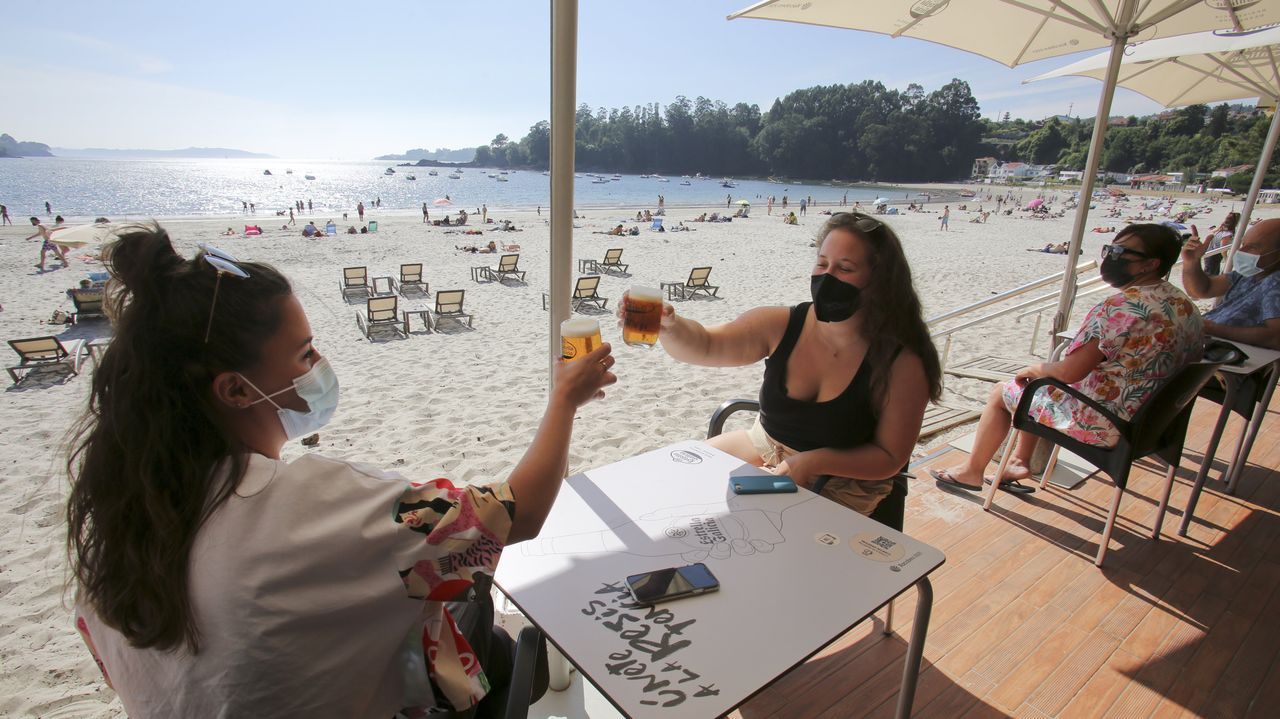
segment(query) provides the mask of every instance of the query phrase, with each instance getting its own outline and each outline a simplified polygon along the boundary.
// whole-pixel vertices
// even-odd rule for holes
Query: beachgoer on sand
[[[949,205],[946,205],[940,219],[940,229],[946,232],[949,228],[949,220],[950,214]]]
[[[1180,241],[1173,229],[1156,223],[1126,226],[1104,250],[1100,271],[1104,281],[1119,291],[1092,307],[1061,360],[1024,367],[1012,380],[994,385],[979,422],[976,439],[967,462],[931,472],[940,487],[976,491],[982,490],[985,471],[1009,431],[1012,412],[1018,407],[1025,384],[1037,378],[1052,377],[1067,383],[1125,420],[1131,418],[1161,384],[1188,363],[1199,359],[1203,349],[1204,327],[1198,310],[1183,292],[1165,279],[1179,255]],[[1120,437],[1117,429],[1095,410],[1058,389],[1042,387],[1031,401],[1031,417],[1039,423],[1056,427],[1077,441],[1096,446],[1114,446]],[[1005,476],[998,479],[1001,490],[1027,494],[1036,490],[1019,482],[1030,476],[1030,462],[1039,437],[1021,431]]]
[[[29,240],[39,237],[41,241],[40,259],[36,267],[41,271],[45,271],[46,254],[52,250],[64,268],[69,266],[65,248],[52,242],[48,228],[42,225],[39,217],[31,216],[30,221],[37,231],[24,239]]]
[[[0,205],[0,225],[6,224],[11,225],[13,224],[6,206],[4,205]]]
[[[889,227],[866,215],[841,212],[827,220],[817,237],[818,249],[809,281],[812,300],[790,307],[758,307],[727,323],[711,327],[677,314],[672,304],[664,303],[659,332],[662,347],[677,361],[713,367],[748,366],[765,359],[760,412],[752,429],[728,432],[707,443],[776,474],[789,476],[798,484],[809,488],[820,475],[832,476],[820,493],[863,514],[869,514],[892,489],[893,480],[909,463],[927,403],[941,394],[941,371],[937,352],[929,336],[900,241]]]
[[[365,208],[361,200],[357,205],[357,211],[360,221],[363,222],[364,216]]]
[[[164,230],[155,226],[126,232],[104,252],[123,313],[93,375],[92,407],[74,437],[67,518],[75,590],[74,623],[131,717],[261,717],[298,715],[300,701],[329,717],[498,716],[505,710],[514,641],[492,621],[489,587],[503,548],[536,537],[563,482],[576,413],[616,380],[608,343],[575,362],[556,362],[552,388],[537,431],[509,475],[474,484],[455,483],[430,469],[415,479],[312,452],[281,460],[283,445],[301,438],[312,444],[339,409],[339,375],[315,346],[311,325],[288,279],[270,265],[238,261],[213,249],[189,259],[176,253]],[[545,661],[539,659],[532,699],[546,689]],[[370,401],[351,391],[341,394],[347,402]]]

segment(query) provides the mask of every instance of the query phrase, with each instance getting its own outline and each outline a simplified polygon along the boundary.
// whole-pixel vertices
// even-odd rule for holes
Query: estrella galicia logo
[[[702,457],[695,453],[685,450],[674,450],[670,453],[673,460],[678,463],[687,464],[697,464],[703,461]]]
[[[943,11],[949,3],[949,0],[920,0],[913,4],[909,11],[910,16],[914,19],[920,19],[936,15]]]

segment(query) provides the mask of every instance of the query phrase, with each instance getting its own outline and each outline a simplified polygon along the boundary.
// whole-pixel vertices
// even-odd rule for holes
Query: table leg
[[[1267,388],[1255,409],[1247,430],[1241,451],[1233,462],[1228,479],[1226,491],[1228,495],[1234,495],[1237,484],[1245,466],[1250,452],[1259,430],[1262,421],[1266,414],[1280,375],[1280,368],[1272,368]]]
[[[571,681],[571,665],[563,654],[552,644],[548,641],[547,645],[549,680],[548,688],[554,691],[563,691],[569,688]]]
[[[933,589],[927,577],[922,577],[916,584],[918,595],[916,611],[904,667],[902,683],[898,699],[896,714],[897,719],[909,719],[914,698],[933,601]]]
[[[1240,379],[1224,373],[1220,376],[1224,385],[1224,397],[1220,412],[1210,439],[1206,447],[1202,464],[1193,484],[1178,532],[1178,536],[1186,536],[1198,499],[1203,487],[1227,422],[1230,417],[1235,398],[1240,384]]]

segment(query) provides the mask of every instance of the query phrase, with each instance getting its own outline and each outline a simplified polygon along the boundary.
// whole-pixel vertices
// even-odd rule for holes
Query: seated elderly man
[[[1204,315],[1205,333],[1225,339],[1280,350],[1280,218],[1259,222],[1248,230],[1232,262],[1232,270],[1228,275],[1208,276],[1202,266],[1201,260],[1208,246],[1200,241],[1196,228],[1192,225],[1192,235],[1181,250],[1184,262],[1182,274],[1183,287],[1190,296],[1197,299],[1224,298],[1218,306]]]

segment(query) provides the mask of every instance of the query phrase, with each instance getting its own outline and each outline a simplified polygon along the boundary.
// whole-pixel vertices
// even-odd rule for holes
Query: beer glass
[[[650,287],[634,286],[623,294],[623,338],[626,345],[650,349],[658,342],[660,322],[663,310],[663,302],[661,290]]]
[[[567,362],[579,359],[602,345],[599,323],[595,319],[585,318],[572,318],[562,322],[560,328],[562,340],[562,356]]]

